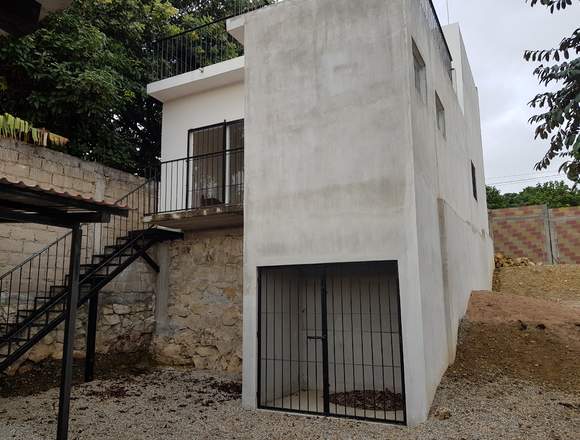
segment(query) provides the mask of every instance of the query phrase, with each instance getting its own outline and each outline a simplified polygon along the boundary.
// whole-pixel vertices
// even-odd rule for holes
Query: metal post
[[[185,190],[186,194],[185,201],[185,210],[189,210],[189,202],[190,180],[191,176],[190,165],[190,157],[192,153],[192,145],[190,148],[190,142],[192,138],[191,131],[188,131],[187,136],[188,136],[187,141],[187,148],[186,171],[186,175]],[[162,177],[162,171],[161,173],[161,179]]]
[[[330,413],[330,404],[329,381],[329,370],[328,343],[327,307],[327,299],[326,276],[326,272],[321,279],[321,315],[322,345],[323,367],[323,406],[324,414],[328,416]]]
[[[98,307],[99,292],[97,292],[89,301],[88,320],[87,329],[86,346],[85,367],[84,378],[85,382],[91,382],[94,378],[94,364],[95,360],[96,338]]]
[[[223,127],[223,136],[222,143],[223,141],[222,149],[223,147],[222,168],[222,201],[225,205],[226,201],[226,172],[227,172],[226,168],[227,148],[228,148],[227,141],[228,126],[226,120],[224,120]]]
[[[82,236],[82,232],[79,224],[75,224],[72,229],[70,264],[69,270],[70,276],[70,292],[65,307],[65,329],[63,353],[60,394],[59,401],[59,409],[57,431],[57,440],[66,440],[68,436],[70,401],[72,382],[73,355],[75,334],[75,327],[79,293],[80,263],[80,257]]]

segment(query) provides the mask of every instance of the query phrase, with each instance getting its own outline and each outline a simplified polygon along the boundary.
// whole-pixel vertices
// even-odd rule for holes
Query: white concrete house
[[[492,270],[492,244],[488,227],[478,96],[458,25],[441,28],[430,0],[287,0],[222,21],[230,35],[207,60],[178,55],[202,44],[199,36],[183,35],[160,42],[160,80],[148,85],[148,93],[163,103],[162,160],[159,207],[149,221],[190,231],[243,227],[243,404],[248,407],[415,425],[425,420],[441,377],[454,359],[458,327],[472,291],[490,289]],[[239,51],[227,55],[232,46]]]

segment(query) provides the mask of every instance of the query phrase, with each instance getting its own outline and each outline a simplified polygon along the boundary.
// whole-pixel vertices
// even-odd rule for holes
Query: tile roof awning
[[[21,181],[12,181],[5,178],[0,178],[0,222],[7,222],[14,223],[18,222],[35,223],[63,227],[70,227],[78,223],[100,223],[109,221],[111,215],[128,216],[128,208],[114,203],[104,202],[65,192],[60,192],[52,188],[44,188],[37,185],[29,185]]]

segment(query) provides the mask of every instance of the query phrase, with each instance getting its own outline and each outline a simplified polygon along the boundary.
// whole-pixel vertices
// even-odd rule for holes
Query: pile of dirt
[[[403,410],[403,400],[401,394],[396,394],[387,389],[383,391],[365,390],[357,390],[348,392],[331,394],[329,398],[330,403],[347,407],[368,410],[392,411]]]
[[[473,381],[493,382],[500,376],[524,381],[572,393],[580,392],[580,369],[577,364],[580,357],[580,313],[569,305],[547,300],[516,295],[479,292],[472,295],[467,317],[461,324],[456,362],[447,373],[453,377],[459,377]]]
[[[580,307],[580,265],[544,265],[546,266],[522,267],[508,267],[502,268],[496,271],[495,278],[494,290],[502,293],[553,300],[560,302],[566,302],[571,306],[575,306]]]
[[[537,264],[530,259],[526,257],[514,258],[510,257],[498,252],[495,255],[495,266],[497,269],[507,267],[525,267],[532,266],[541,265],[541,263]]]

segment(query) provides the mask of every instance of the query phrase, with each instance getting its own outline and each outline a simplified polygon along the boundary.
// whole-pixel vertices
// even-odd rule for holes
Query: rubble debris
[[[507,256],[500,252],[495,254],[495,267],[499,269],[503,267],[524,267],[540,265],[542,264],[533,262],[530,258],[524,257],[513,258],[509,256]]]

